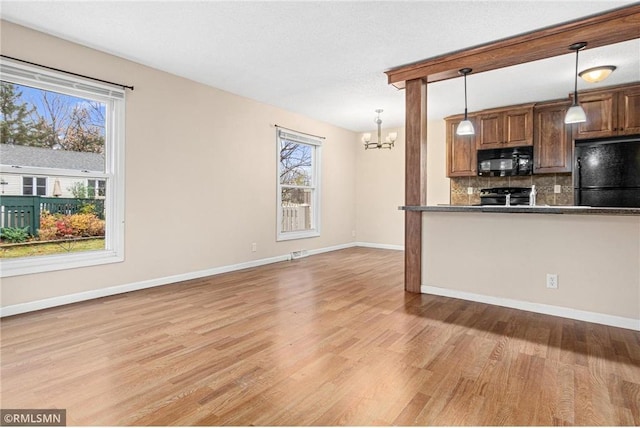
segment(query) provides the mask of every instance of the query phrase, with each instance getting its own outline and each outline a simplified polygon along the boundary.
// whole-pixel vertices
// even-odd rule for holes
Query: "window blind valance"
[[[103,99],[116,99],[121,100],[125,98],[125,93],[124,89],[109,85],[95,82],[70,76],[61,76],[35,66],[20,64],[15,64],[11,59],[0,58],[0,79],[28,86],[36,82],[40,84],[39,86],[55,91],[56,89],[74,93],[79,96],[97,96]]]
[[[321,146],[323,137],[313,136],[308,134],[304,134],[289,130],[285,130],[280,127],[278,131],[278,136],[282,139],[295,142],[314,145]]]

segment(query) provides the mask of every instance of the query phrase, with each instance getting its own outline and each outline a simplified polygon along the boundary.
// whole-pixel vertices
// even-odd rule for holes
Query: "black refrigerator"
[[[604,139],[576,141],[574,155],[574,200],[576,205],[599,207],[640,207],[640,135],[631,137],[620,137]]]

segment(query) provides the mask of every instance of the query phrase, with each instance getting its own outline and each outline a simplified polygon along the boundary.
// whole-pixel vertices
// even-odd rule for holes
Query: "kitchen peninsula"
[[[640,209],[626,208],[495,206],[407,206],[400,209],[422,213],[421,255],[421,292],[476,301],[632,329],[640,331]],[[547,274],[557,275],[557,290],[546,287]]]

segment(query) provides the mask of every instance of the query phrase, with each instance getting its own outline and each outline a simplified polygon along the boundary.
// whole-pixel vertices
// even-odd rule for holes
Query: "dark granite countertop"
[[[588,215],[640,215],[640,208],[618,208],[575,206],[536,206],[532,207],[528,206],[497,206],[493,205],[477,206],[445,205],[435,205],[433,206],[400,206],[399,210],[412,211],[435,212],[470,212],[493,213],[537,214],[565,214]]]

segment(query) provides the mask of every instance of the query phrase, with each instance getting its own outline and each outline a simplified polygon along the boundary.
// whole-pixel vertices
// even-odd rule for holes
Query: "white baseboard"
[[[0,317],[4,317],[48,308],[104,297],[138,290],[155,287],[188,280],[240,270],[278,262],[290,260],[290,255],[285,255],[240,263],[238,264],[208,269],[160,278],[93,290],[14,305],[7,306],[0,308]]]
[[[404,251],[404,247],[403,245],[381,244],[376,243],[360,242],[356,242],[355,246],[373,248],[384,249],[393,250]]]
[[[13,305],[0,307],[0,317],[5,317],[73,303],[110,296],[133,291],[160,286],[183,281],[205,277],[230,272],[265,265],[278,262],[291,260],[291,254],[279,256],[225,266],[143,281],[93,290]],[[357,243],[348,243],[339,245],[312,250],[308,250],[308,254],[312,255],[354,247]]]
[[[321,248],[320,249],[308,250],[308,255],[312,255],[324,253],[334,251],[350,248],[357,246],[356,243],[351,242],[353,243],[342,244],[334,246]]]
[[[628,329],[640,331],[640,319],[628,318],[592,312],[569,308],[497,297],[431,286],[421,285],[421,293],[455,298],[511,308],[532,312],[589,322]]]

